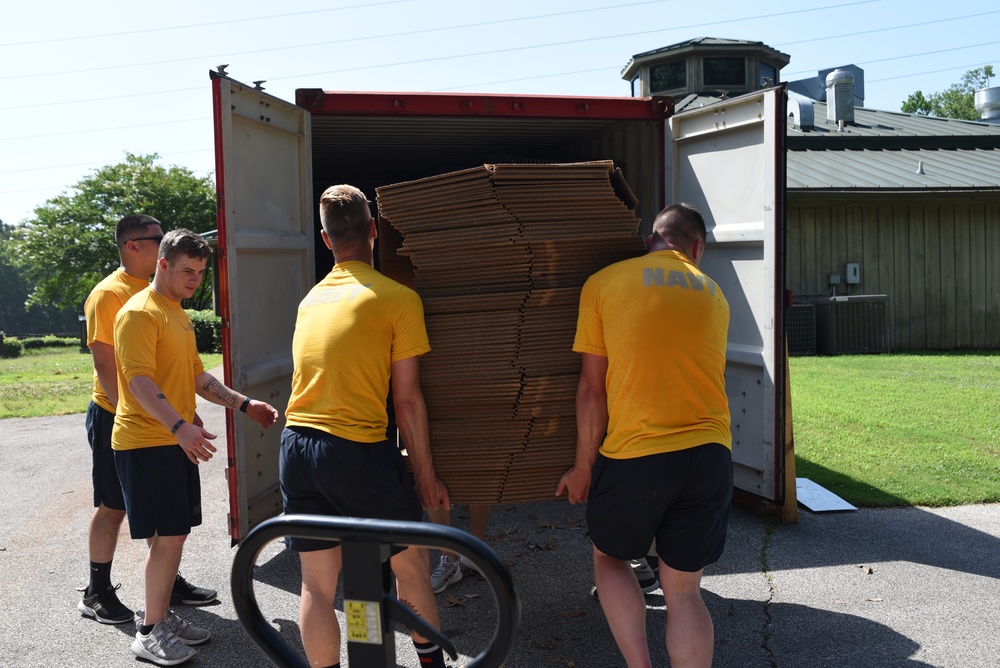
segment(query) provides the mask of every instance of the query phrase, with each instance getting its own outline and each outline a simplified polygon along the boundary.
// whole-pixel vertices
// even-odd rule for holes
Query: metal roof
[[[667,53],[673,53],[683,51],[695,47],[722,48],[738,48],[742,49],[751,48],[761,48],[773,53],[782,60],[791,60],[789,56],[760,41],[743,40],[711,37],[700,37],[632,55],[632,60],[638,60]]]
[[[855,108],[855,122],[846,126],[843,132],[839,132],[835,123],[826,121],[827,107],[826,102],[811,100],[814,110],[815,123],[813,129],[805,130],[788,125],[788,137],[821,138],[826,141],[837,138],[852,137],[919,137],[925,140],[931,137],[963,137],[994,138],[986,141],[1000,148],[996,141],[1000,139],[1000,124],[925,116],[901,112],[886,111],[859,107]],[[675,101],[675,114],[721,102],[720,98],[715,96],[691,94]],[[805,98],[797,97],[800,101]]]
[[[869,150],[787,150],[787,188],[815,190],[826,189],[920,189],[924,190],[1000,188],[1000,149],[954,149],[908,150],[876,149]]]
[[[815,122],[810,130],[787,125],[787,185],[788,189],[823,190],[888,190],[901,189],[927,191],[1000,188],[1000,125],[862,108],[854,108],[855,121],[839,130],[836,124],[826,120],[827,104],[813,101]]]
[[[812,101],[815,120],[811,129],[795,128],[790,117],[787,128],[787,189],[805,191],[896,190],[935,191],[1000,188],[1000,124],[941,118],[855,107],[855,121],[838,131],[837,125],[826,120],[827,108],[824,102]],[[716,97],[691,95],[676,102],[676,113],[719,102]]]
[[[790,61],[790,56],[779,51],[759,41],[740,40],[710,37],[701,37],[633,55],[621,72],[621,77],[627,81],[635,78],[641,65],[655,61],[661,62],[687,56],[695,53],[702,56],[723,53],[737,53],[741,55],[766,55],[768,61],[773,61],[779,70]]]
[[[834,137],[917,137],[926,138],[930,136],[941,137],[989,137],[1000,138],[1000,125],[980,122],[934,117],[864,108],[855,108],[855,123],[846,125],[843,132],[839,132],[835,123],[827,121],[827,104],[820,101],[813,101],[815,121],[813,129],[805,130],[788,126],[788,137],[822,137],[826,139]]]

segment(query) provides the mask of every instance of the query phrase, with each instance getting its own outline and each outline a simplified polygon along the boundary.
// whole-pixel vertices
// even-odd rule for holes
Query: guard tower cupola
[[[760,42],[703,37],[634,55],[622,73],[622,78],[632,83],[632,96],[668,95],[679,98],[689,95],[710,96],[724,98],[751,92],[777,84],[780,70],[791,61],[789,56]]]

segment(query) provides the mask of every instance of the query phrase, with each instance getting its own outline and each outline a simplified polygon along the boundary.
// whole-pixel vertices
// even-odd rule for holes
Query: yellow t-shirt
[[[196,405],[194,378],[204,370],[198,353],[192,323],[178,302],[169,300],[149,287],[132,297],[119,311],[115,327],[115,343],[119,398],[112,436],[112,446],[115,451],[176,444],[177,440],[164,425],[147,413],[129,389],[128,384],[135,377],[148,376],[155,382],[173,408],[188,422],[193,421]]]
[[[582,290],[574,351],[608,357],[607,388],[610,426],[600,452],[610,458],[624,459],[679,450],[715,442],[731,447],[730,418],[724,378],[729,312],[729,306],[718,285],[705,275],[682,252],[660,251],[613,264],[590,277]]]
[[[133,277],[120,267],[101,281],[93,288],[84,305],[87,328],[87,343],[90,348],[95,341],[113,346],[115,318],[121,307],[133,296],[150,285],[149,280]],[[100,381],[95,368],[93,376],[92,400],[110,413],[115,413],[115,408],[111,403]]]
[[[370,443],[385,440],[388,421],[386,407],[391,363],[424,354],[430,350],[424,321],[422,301],[414,291],[386,277],[364,262],[350,261],[335,266],[325,278],[312,289],[299,306],[292,348],[294,368],[291,393],[286,412],[286,425],[315,428],[352,441]]]

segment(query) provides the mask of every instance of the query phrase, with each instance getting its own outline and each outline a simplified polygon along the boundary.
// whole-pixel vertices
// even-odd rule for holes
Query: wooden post
[[[789,360],[788,349],[786,340],[784,361],[785,367],[785,400],[784,423],[784,502],[780,514],[780,522],[785,523],[793,523],[798,521],[799,515],[797,500],[796,477],[796,469],[794,445],[792,399],[791,393]]]

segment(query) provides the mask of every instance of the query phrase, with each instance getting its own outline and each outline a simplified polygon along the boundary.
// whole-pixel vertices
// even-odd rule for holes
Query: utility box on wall
[[[860,263],[846,263],[845,268],[846,283],[849,285],[854,285],[859,284],[861,280],[860,275]]]
[[[888,330],[888,295],[859,295],[835,297],[815,304],[816,311],[817,353],[825,355],[879,353],[886,353],[890,350]]]

